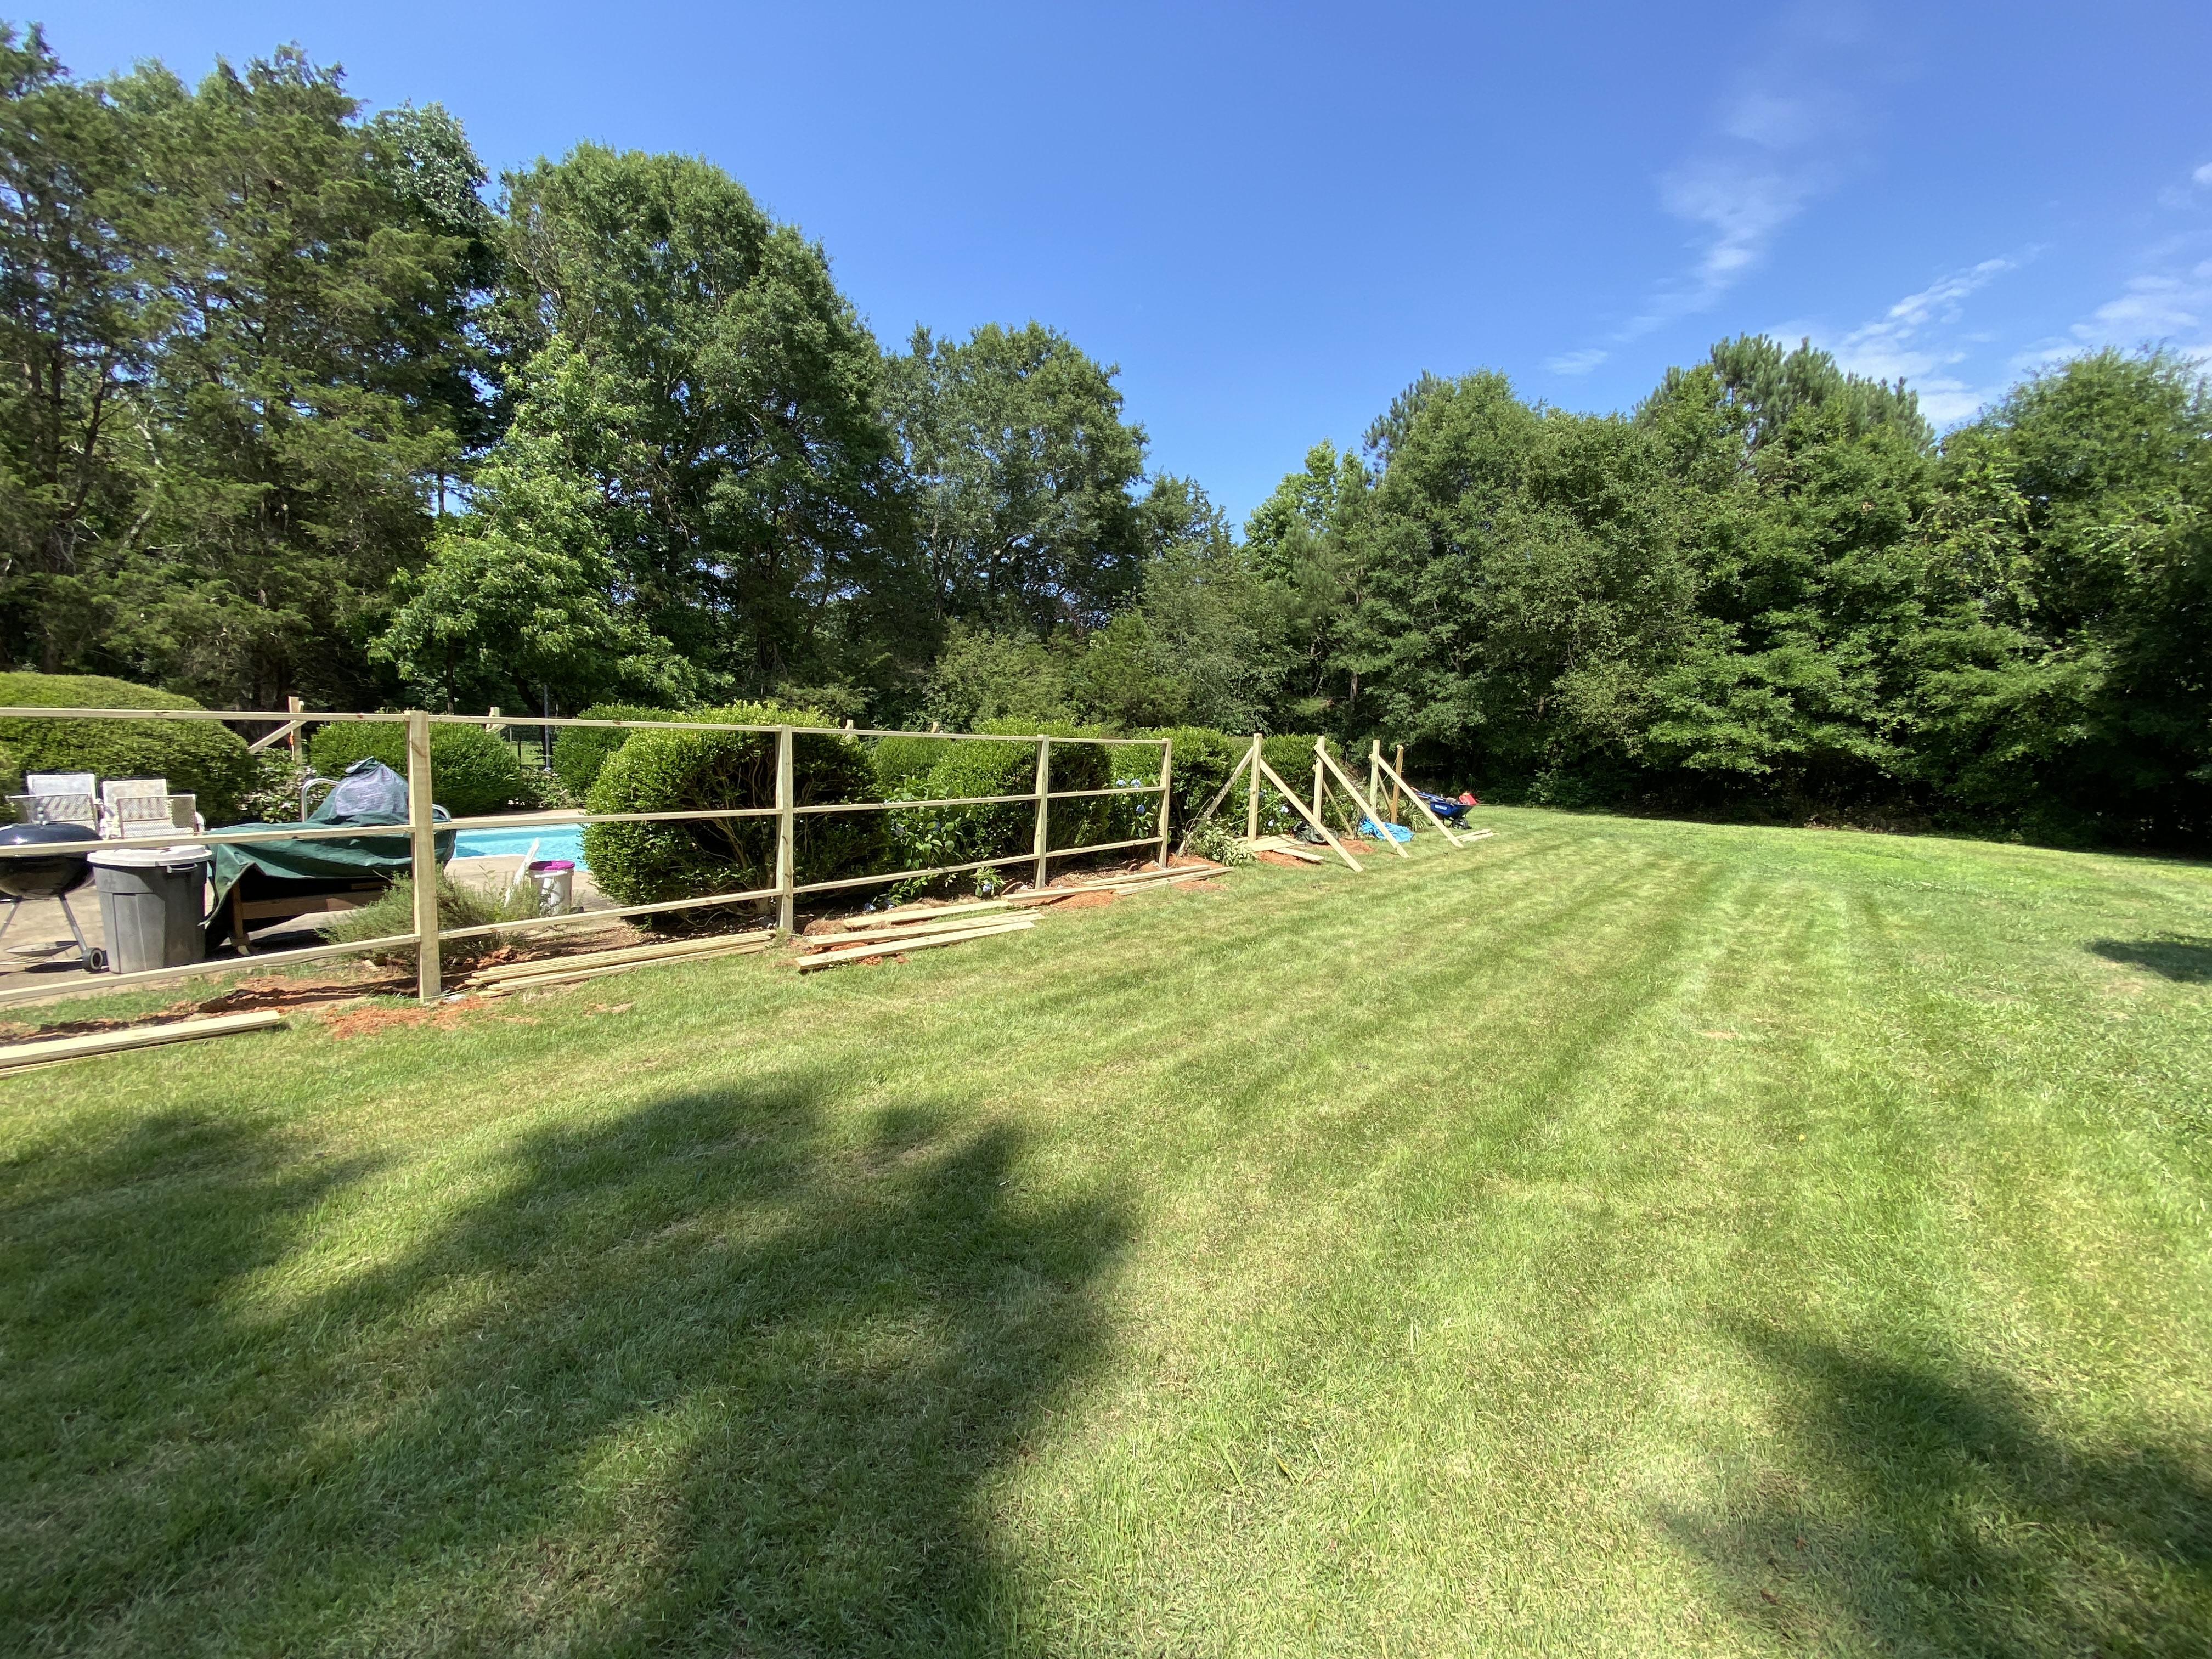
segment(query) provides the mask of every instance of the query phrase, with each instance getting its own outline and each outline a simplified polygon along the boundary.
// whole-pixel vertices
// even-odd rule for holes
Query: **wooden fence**
[[[1153,846],[1161,863],[1169,856],[1172,739],[911,732],[878,729],[525,717],[499,723],[537,726],[773,734],[777,747],[774,805],[607,814],[555,811],[434,820],[430,732],[435,724],[486,726],[487,716],[434,714],[416,710],[397,713],[296,711],[301,723],[404,722],[407,737],[408,822],[390,830],[409,837],[414,904],[413,927],[405,933],[131,973],[105,973],[73,984],[23,984],[0,989],[0,1006],[112,990],[237,970],[240,966],[272,967],[367,951],[412,947],[417,955],[417,996],[426,1004],[441,997],[441,941],[574,926],[710,907],[775,901],[779,930],[790,932],[798,897],[1008,866],[1028,866],[1032,885],[1044,886],[1052,860]],[[768,818],[776,820],[775,884],[747,890],[441,930],[438,924],[435,840],[439,834],[477,830],[562,829],[598,823]],[[797,804],[793,765],[793,739],[810,735],[852,739],[926,737],[934,741],[1036,744],[1034,789],[1012,794],[957,799]],[[801,884],[795,879],[795,827],[801,816],[1034,802],[1036,826],[1029,851],[962,862]],[[1048,847],[1048,819],[1054,800],[1158,793],[1158,829],[1140,837],[1071,848]],[[1051,756],[1055,744],[1158,749],[1161,763],[1158,781],[1093,789],[1052,791]],[[0,719],[191,720],[268,723],[294,711],[0,708]],[[373,836],[381,826],[274,825],[179,836],[194,846]],[[50,846],[0,849],[0,857],[52,856]]]

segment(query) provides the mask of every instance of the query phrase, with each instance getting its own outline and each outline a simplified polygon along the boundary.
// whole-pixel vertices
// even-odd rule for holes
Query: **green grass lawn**
[[[1034,933],[805,978],[765,957],[657,969],[344,1042],[307,1018],[284,1032],[83,1062],[0,1084],[0,1650],[10,1653],[2166,1654],[2212,1650],[2212,868],[1996,846],[1495,811],[1498,839],[1351,872],[1240,871],[1222,890],[1158,894],[1047,918]]]

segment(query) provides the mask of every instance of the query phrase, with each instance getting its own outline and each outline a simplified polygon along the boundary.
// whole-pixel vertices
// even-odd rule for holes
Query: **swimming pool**
[[[586,868],[581,827],[574,825],[507,830],[478,830],[457,832],[454,858],[519,856],[529,852],[532,843],[536,842],[535,860],[571,860],[579,869]]]

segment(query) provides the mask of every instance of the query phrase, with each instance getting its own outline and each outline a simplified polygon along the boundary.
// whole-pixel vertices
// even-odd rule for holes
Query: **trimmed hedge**
[[[211,825],[235,817],[240,797],[253,785],[257,770],[244,739],[218,721],[59,720],[21,718],[0,721],[0,793],[20,793],[26,772],[92,772],[103,780],[144,776],[166,776],[172,792],[194,793],[198,811]],[[202,708],[193,699],[107,677],[0,673],[0,706],[179,708]]]
[[[509,744],[478,726],[432,725],[430,750],[434,800],[457,817],[493,814],[514,806],[537,806],[541,793]],[[310,738],[309,753],[317,773],[335,778],[360,759],[373,757],[404,775],[407,769],[406,726],[401,722],[343,721],[318,726]]]
[[[621,748],[630,733],[624,729],[603,727],[565,727],[558,729],[552,745],[551,769],[564,787],[580,799],[587,795],[608,757]],[[664,708],[605,702],[581,709],[579,718],[669,721],[682,718],[678,713]]]
[[[812,726],[834,724],[820,712],[763,702],[702,709],[672,716],[667,730],[635,731],[603,763],[588,796],[587,811],[607,813],[774,806],[775,798],[775,742],[773,733],[686,730],[690,722]],[[641,904],[763,888],[774,881],[775,825],[771,817],[650,823],[590,824],[584,830],[585,857],[597,886],[622,904]],[[879,867],[885,840],[883,812],[803,817],[795,825],[796,879],[801,884],[866,873]],[[793,767],[797,805],[875,799],[875,775],[862,740],[824,733],[799,733],[794,740]],[[667,929],[701,925],[699,912],[645,919]]]
[[[1035,807],[1030,800],[962,806],[931,806],[927,802],[1003,794],[1026,794],[1035,787],[1037,722],[1008,720],[983,723],[981,734],[1006,736],[1006,743],[959,741],[927,735],[881,739],[876,750],[876,771],[884,798],[918,803],[888,814],[894,868],[923,868],[1019,855],[1034,848]],[[1140,794],[1054,802],[1048,820],[1048,846],[1059,849],[1131,839],[1154,829],[1153,801]],[[1158,781],[1157,754],[1145,750],[1067,741],[1053,746],[1050,787],[1056,791],[1100,789],[1121,783]],[[1097,729],[1048,723],[1041,734],[1060,738],[1103,735]]]

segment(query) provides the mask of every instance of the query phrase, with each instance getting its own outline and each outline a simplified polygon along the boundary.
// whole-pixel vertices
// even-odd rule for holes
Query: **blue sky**
[[[1672,364],[1742,331],[1811,337],[1861,371],[1909,377],[1939,421],[1957,421],[2025,371],[2091,345],[2156,339],[2212,352],[2212,5],[1963,5],[1012,6],[472,3],[79,3],[33,11],[72,69],[91,75],[156,56],[188,77],[295,39],[373,106],[439,100],[460,116],[495,172],[583,140],[708,155],[828,246],[841,283],[887,343],[921,321],[941,331],[1036,317],[1121,368],[1128,414],[1148,428],[1154,466],[1194,476],[1239,520],[1322,437],[1346,444],[1419,372],[1501,368],[1526,395],[1580,409],[1628,408]]]

